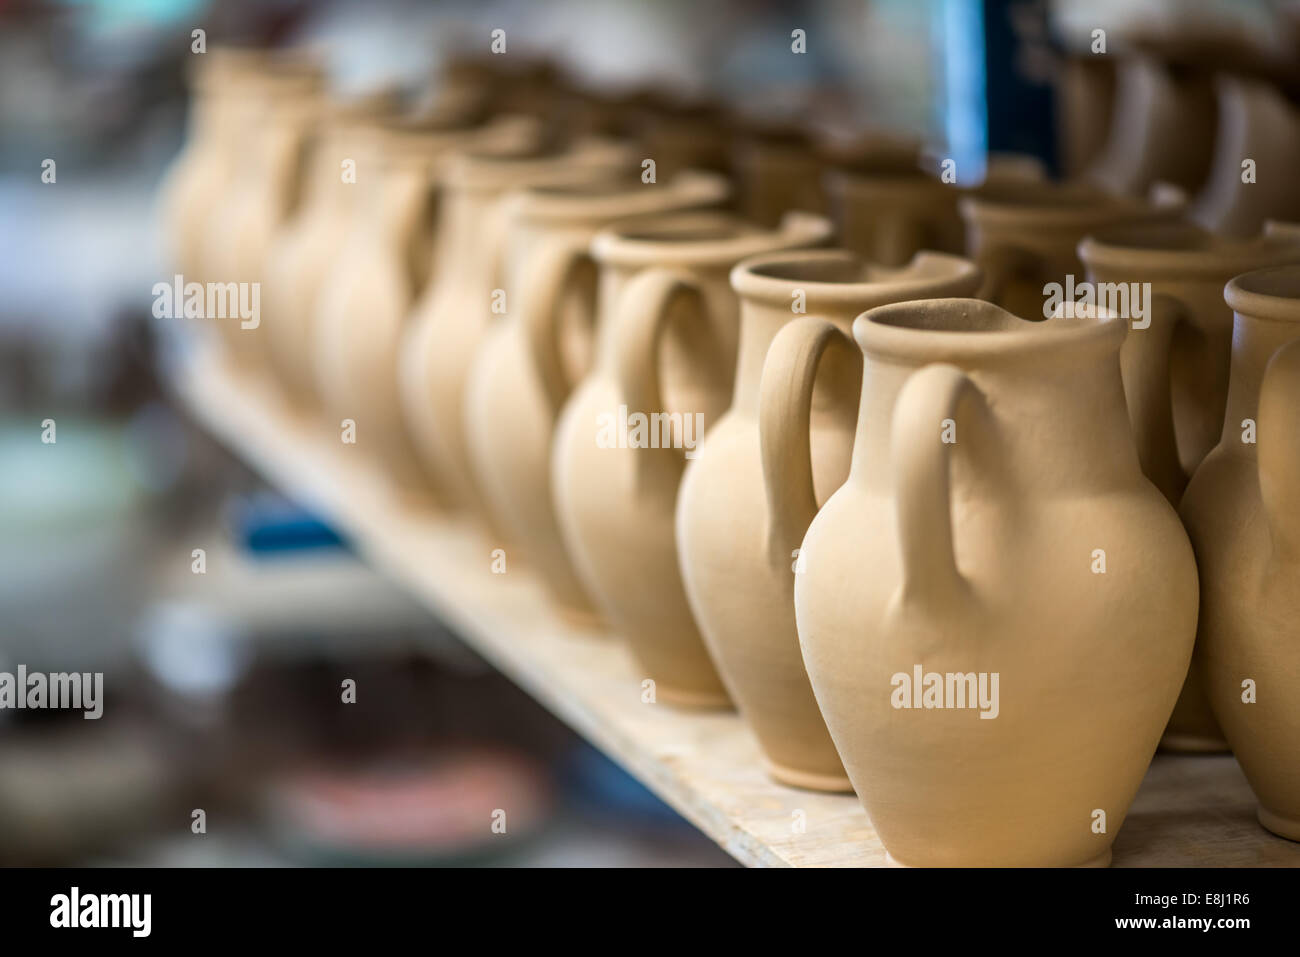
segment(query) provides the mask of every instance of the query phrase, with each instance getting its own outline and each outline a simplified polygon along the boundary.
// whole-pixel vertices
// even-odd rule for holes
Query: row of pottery
[[[178,264],[197,277],[265,277],[270,305],[264,326],[227,335],[241,369],[274,374],[300,407],[351,421],[400,487],[482,515],[497,542],[521,550],[574,621],[612,623],[670,704],[740,707],[775,778],[802,787],[857,790],[891,856],[906,864],[1102,864],[1172,712],[1167,745],[1213,749],[1221,726],[1259,798],[1264,826],[1300,840],[1300,706],[1294,702],[1300,561],[1300,351],[1300,271],[1247,271],[1300,258],[1294,230],[1247,240],[1222,238],[1186,222],[1186,208],[1018,176],[964,192],[930,179],[922,192],[947,189],[943,204],[898,217],[881,197],[874,262],[831,248],[832,224],[810,213],[748,219],[724,210],[730,187],[718,174],[686,171],[647,185],[634,148],[599,136],[551,143],[536,121],[444,106],[414,121],[394,117],[390,101],[331,105],[312,71],[237,64],[227,85],[256,87],[261,111],[217,111],[223,123],[275,129],[244,176],[209,129],[168,186]],[[1047,282],[1084,275],[1097,282],[1151,282],[1144,327],[1098,309],[1039,321]],[[203,228],[205,209],[228,209],[241,263]],[[307,150],[315,173],[294,209],[293,153]],[[365,172],[359,200],[336,172],[351,159]],[[1111,823],[1100,835],[1089,825],[1100,808]],[[629,442],[630,417],[652,424]],[[968,248],[973,259],[917,247]]]

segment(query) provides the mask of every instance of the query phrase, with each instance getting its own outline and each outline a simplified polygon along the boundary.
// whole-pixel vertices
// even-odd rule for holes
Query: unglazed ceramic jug
[[[508,312],[509,300],[502,297],[504,257],[509,236],[507,197],[512,191],[536,185],[587,184],[623,180],[638,171],[634,154],[618,141],[593,138],[580,141],[567,151],[476,152],[458,158],[445,175],[439,214],[439,249],[446,250],[424,295],[415,304],[403,338],[397,370],[404,420],[425,471],[441,503],[453,507],[471,508],[491,520],[472,475],[464,423],[464,398],[469,369],[494,316]],[[491,528],[497,542],[509,541],[503,529]]]
[[[1182,222],[1109,227],[1084,240],[1078,249],[1092,283],[1108,283],[1123,291],[1131,328],[1121,351],[1121,364],[1132,426],[1143,471],[1177,508],[1191,474],[1220,437],[1227,398],[1232,339],[1232,312],[1222,301],[1220,289],[1231,276],[1267,265],[1300,261],[1300,240],[1278,235],[1242,241],[1219,238],[1191,224]],[[1201,685],[1199,669],[1192,668],[1161,745],[1166,749],[1181,751],[1218,751],[1227,748]],[[1150,299],[1142,304],[1143,283],[1150,283]]]
[[[749,219],[766,226],[777,225],[785,211],[795,209],[824,214],[828,205],[820,184],[824,165],[811,137],[802,129],[789,125],[755,123],[747,125],[739,134],[732,163],[736,172],[739,211]]]
[[[827,214],[831,203],[827,194],[828,171],[845,170],[859,176],[881,177],[915,172],[921,150],[917,140],[873,130],[819,130],[796,122],[747,117],[739,125],[733,159],[738,195],[738,209],[748,218],[767,226],[777,224],[784,212],[795,209]]]
[[[1095,284],[1114,284],[1129,315],[1131,330],[1121,351],[1121,364],[1142,469],[1176,507],[1193,470],[1219,440],[1227,395],[1232,333],[1232,312],[1221,299],[1222,286],[1235,275],[1267,266],[1300,261],[1300,236],[1286,236],[1282,231],[1248,240],[1220,238],[1190,223],[1178,222],[1106,226],[1082,241],[1077,252],[1087,268],[1087,279],[1107,298],[1111,293]],[[1142,302],[1143,282],[1150,283],[1150,302]]]
[[[730,276],[741,303],[740,341],[732,404],[700,445],[681,482],[676,513],[678,554],[688,599],[701,632],[730,696],[755,732],[771,775],[786,784],[825,790],[848,790],[850,786],[813,696],[801,659],[794,617],[793,588],[799,545],[815,510],[842,483],[848,472],[862,362],[848,335],[853,317],[874,306],[907,299],[972,295],[979,282],[978,270],[964,258],[921,252],[904,268],[877,267],[841,249],[769,253],[743,261]],[[770,442],[760,449],[760,423]]]
[[[1247,237],[1257,234],[1267,219],[1300,219],[1300,184],[1294,172],[1300,165],[1300,110],[1269,84],[1223,75],[1217,78],[1219,117],[1213,164],[1207,182],[1193,203],[1189,215],[1207,229],[1224,235]]]
[[[195,60],[187,135],[181,152],[169,168],[159,192],[160,218],[167,241],[169,261],[190,281],[202,281],[202,255],[211,217],[236,167],[238,156],[236,145],[240,140],[240,109],[248,95],[248,87],[255,84],[256,55],[250,52],[216,48]]]
[[[303,186],[307,142],[324,109],[323,74],[309,65],[270,72],[263,69],[243,100],[236,105],[240,142],[248,146],[232,167],[224,192],[207,224],[200,264],[206,282],[249,284],[248,289],[258,289],[258,315],[251,318],[225,317],[214,321],[229,348],[234,368],[252,372],[264,365],[266,333],[261,321],[261,290],[264,284],[268,250],[277,232],[296,209]]]
[[[738,302],[728,283],[729,269],[751,254],[818,244],[828,239],[831,224],[819,217],[791,212],[776,230],[766,230],[726,214],[692,213],[631,223],[604,231],[592,243],[592,253],[600,267],[600,319],[593,370],[571,396],[558,422],[552,454],[552,490],[564,540],[581,580],[603,614],[626,639],[660,700],[685,706],[722,707],[729,701],[690,612],[679,571],[674,526],[677,493],[683,468],[707,430],[728,405],[732,393],[738,334]]]
[[[569,562],[554,514],[550,484],[550,452],[555,421],[574,383],[588,371],[593,322],[597,314],[595,267],[587,252],[592,238],[600,228],[627,216],[718,205],[728,196],[728,181],[718,174],[687,172],[663,183],[645,184],[638,177],[629,182],[533,187],[510,200],[509,226],[510,240],[504,275],[506,314],[495,322],[475,357],[466,386],[464,427],[472,472],[496,526],[502,527],[547,584],[563,610],[579,621],[590,621],[594,613]]]
[[[378,134],[376,127],[390,119],[398,104],[391,93],[383,92],[356,102],[337,103],[311,140],[308,180],[300,210],[276,235],[267,253],[265,302],[267,325],[266,343],[272,368],[290,398],[307,407],[318,404],[312,359],[313,325],[318,305],[318,296],[343,248],[350,228],[362,218],[358,214],[365,187],[358,183],[355,165],[367,149],[365,144]]]
[[[1010,154],[991,156],[983,184],[965,188],[923,171],[915,161],[910,168],[899,167],[898,162],[857,164],[845,169],[830,169],[824,177],[841,243],[870,260],[886,265],[903,265],[920,249],[963,253],[967,247],[965,226],[959,208],[960,200],[1025,181],[1037,182],[1045,176],[1042,167],[1028,157]]]
[[[518,148],[519,136],[531,136],[531,123],[522,128],[512,121],[481,126],[449,122],[390,125],[381,130],[361,159],[365,212],[322,287],[310,345],[314,353],[316,388],[334,421],[352,420],[357,447],[371,447],[385,458],[394,481],[406,491],[417,491],[425,482],[402,417],[397,382],[398,354],[406,320],[433,267],[441,177],[451,157],[466,149]]]
[[[867,360],[850,475],[815,516],[801,547],[803,571],[795,576],[795,608],[802,653],[816,697],[844,765],[886,849],[896,862],[917,866],[1103,865],[1143,777],[1186,675],[1196,626],[1197,580],[1193,553],[1173,508],[1141,472],[1129,428],[1118,355],[1128,324],[1116,317],[1027,321],[981,300],[941,299],[881,306],[856,320],[853,333]]]
[[[1221,442],[1199,466],[1182,500],[1181,513],[1196,552],[1201,579],[1201,612],[1194,668],[1200,671],[1215,714],[1259,802],[1258,819],[1270,832],[1300,841],[1300,449],[1300,267],[1286,266],[1246,273],[1228,282],[1224,298],[1236,315],[1229,392]]]
[[[978,297],[994,302],[1025,319],[1040,319],[1049,314],[1047,285],[1082,281],[1085,271],[1077,255],[1077,245],[1088,234],[1108,225],[1174,219],[1179,211],[1177,206],[1152,205],[1140,200],[1114,196],[1094,188],[1076,184],[1021,182],[985,187],[979,195],[961,200],[961,212],[967,227],[966,243],[970,254],[984,271],[985,284]]]

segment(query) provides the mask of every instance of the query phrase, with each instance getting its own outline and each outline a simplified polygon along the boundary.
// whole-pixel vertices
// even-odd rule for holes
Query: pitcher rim
[[[817,245],[827,241],[834,231],[827,217],[801,212],[787,213],[779,226],[767,228],[728,211],[706,210],[688,210],[624,220],[604,228],[593,238],[590,249],[596,261],[613,265],[640,268],[658,265],[681,265],[708,268],[730,267],[755,254]],[[691,222],[724,223],[737,227],[734,235],[705,239],[642,238],[635,232],[664,226],[683,225]]]
[[[1088,315],[1079,319],[1060,318],[1037,321],[1024,319],[993,303],[973,298],[943,298],[905,301],[875,307],[856,317],[852,329],[854,338],[864,353],[874,356],[911,359],[923,362],[940,361],[950,357],[974,360],[997,361],[1075,346],[1109,347],[1117,351],[1128,330],[1127,320],[1102,308],[1088,307]],[[926,329],[891,324],[885,321],[898,315],[943,306],[957,306],[982,313],[995,312],[1023,323],[1023,327],[1003,329]]]
[[[1077,248],[1079,258],[1089,270],[1095,267],[1127,274],[1140,272],[1156,278],[1214,281],[1220,277],[1225,281],[1237,274],[1287,263],[1288,258],[1300,263],[1300,237],[1264,233],[1244,239],[1226,238],[1181,221],[1168,223],[1146,221],[1103,227],[1081,240]],[[1143,244],[1141,240],[1143,230],[1151,230],[1151,234],[1165,227],[1186,230],[1185,234],[1205,241],[1205,245],[1180,247]],[[1209,273],[1198,278],[1196,272]]]
[[[1235,276],[1227,282],[1224,288],[1224,299],[1233,312],[1254,318],[1259,318],[1282,322],[1300,322],[1300,264],[1287,264],[1252,270]],[[1280,279],[1286,291],[1273,291]]]
[[[925,250],[917,252],[907,263],[897,267],[880,266],[850,250],[839,248],[818,248],[799,250],[773,250],[748,257],[737,264],[730,273],[730,285],[741,300],[785,307],[792,306],[792,289],[803,289],[809,309],[821,304],[852,307],[863,302],[892,302],[900,299],[945,298],[974,293],[983,273],[973,261],[959,255]],[[893,274],[873,279],[834,281],[764,274],[763,268],[835,262],[870,268]],[[924,269],[939,267],[935,273],[925,274]]]

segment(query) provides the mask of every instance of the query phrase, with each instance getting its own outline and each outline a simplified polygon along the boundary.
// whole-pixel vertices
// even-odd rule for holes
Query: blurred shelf
[[[620,764],[743,864],[767,866],[884,866],[885,850],[855,797],[798,791],[773,783],[763,771],[755,741],[735,714],[689,713],[640,702],[640,675],[615,635],[581,632],[561,619],[526,569],[512,566],[506,574],[491,573],[491,546],[473,525],[398,496],[361,446],[341,444],[334,433],[292,411],[272,385],[230,372],[215,352],[200,352],[174,377],[178,393],[199,421],[266,478],[334,522],[367,562],[408,590],[497,669]],[[1253,798],[1234,758],[1157,756],[1114,847],[1115,866],[1300,866],[1300,845],[1274,837],[1255,823]]]

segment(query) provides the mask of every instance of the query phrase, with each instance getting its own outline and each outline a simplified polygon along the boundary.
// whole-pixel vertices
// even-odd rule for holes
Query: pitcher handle
[[[830,349],[846,348],[861,368],[862,357],[847,335],[829,321],[813,316],[802,316],[784,326],[771,343],[763,367],[760,384],[759,427],[762,468],[770,524],[767,537],[769,552],[783,561],[802,540],[818,508],[814,488],[810,441],[813,390],[819,365]]]
[[[529,273],[524,277],[522,291],[522,323],[530,355],[547,399],[552,418],[557,416],[573,387],[565,371],[560,344],[560,328],[561,308],[565,294],[576,285],[578,271],[585,269],[595,269],[584,244],[557,235],[540,249]],[[594,315],[595,304],[593,291],[590,307]]]
[[[1158,293],[1151,295],[1149,324],[1147,328],[1130,331],[1129,335],[1151,336],[1154,341],[1146,349],[1125,349],[1121,351],[1121,367],[1123,382],[1142,470],[1168,500],[1176,505],[1189,478],[1181,463],[1174,424],[1171,369],[1171,357],[1178,325],[1186,320],[1182,304],[1168,295]]]
[[[1268,363],[1261,386],[1257,431],[1259,481],[1262,500],[1277,556],[1284,561],[1300,562],[1300,340],[1293,340],[1278,349]]]
[[[941,608],[967,595],[970,588],[958,569],[954,550],[950,493],[950,443],[944,441],[945,420],[952,420],[955,429],[971,421],[966,409],[974,402],[981,413],[987,409],[983,394],[963,370],[943,362],[927,366],[912,374],[898,396],[892,419],[891,454],[895,487],[897,526],[902,558],[902,600]]]
[[[705,309],[702,289],[687,273],[661,267],[651,267],[639,273],[628,282],[621,293],[612,332],[617,374],[620,391],[631,413],[640,412],[648,417],[665,410],[659,375],[659,352],[668,318],[676,305],[684,300],[692,300],[701,311]],[[685,466],[685,449],[660,446],[637,449],[637,483],[646,483],[657,470],[663,470],[667,481],[674,482]]]

